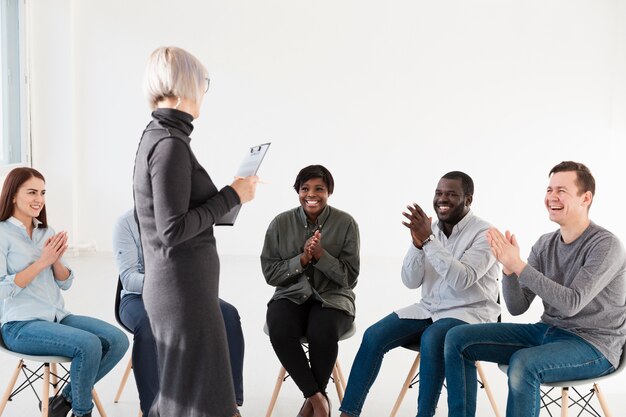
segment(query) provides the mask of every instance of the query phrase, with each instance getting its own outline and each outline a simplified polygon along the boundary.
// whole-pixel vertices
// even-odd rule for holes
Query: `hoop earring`
[[[181,98],[179,97],[177,97],[177,102],[175,106],[174,105],[174,109],[178,109],[178,108],[181,103]]]

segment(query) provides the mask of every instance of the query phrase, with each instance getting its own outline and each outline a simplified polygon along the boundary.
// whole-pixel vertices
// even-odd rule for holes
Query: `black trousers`
[[[306,302],[300,305],[286,299],[274,300],[269,303],[266,319],[271,343],[281,363],[293,379],[306,398],[311,396],[318,392],[324,393],[337,358],[339,337],[350,328],[354,318],[343,311],[330,308],[323,308],[321,302],[309,298]],[[309,360],[299,340],[304,336],[308,340]]]

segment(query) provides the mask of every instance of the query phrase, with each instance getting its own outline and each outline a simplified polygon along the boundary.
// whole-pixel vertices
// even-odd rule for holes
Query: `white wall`
[[[298,170],[309,163],[324,163],[336,177],[336,192],[330,203],[353,214],[361,226],[363,255],[396,255],[404,253],[409,235],[400,224],[402,207],[414,200],[430,210],[433,189],[440,175],[455,168],[466,171],[476,180],[475,212],[498,226],[516,231],[526,253],[539,234],[556,228],[548,222],[542,203],[549,168],[566,158],[588,163],[599,183],[591,217],[626,240],[623,158],[626,140],[626,7],[620,0],[504,1],[500,0],[396,1],[207,1],[121,0],[93,1],[52,0],[29,2],[31,44],[33,144],[34,163],[48,178],[50,222],[58,229],[69,229],[75,245],[91,245],[109,251],[111,228],[117,215],[132,205],[131,179],[136,145],[150,114],[140,91],[145,59],[155,47],[165,44],[182,46],[195,54],[208,66],[212,80],[201,118],[196,122],[191,146],[219,186],[228,183],[247,146],[271,140],[273,144],[259,175],[271,184],[259,186],[257,199],[242,210],[236,227],[218,230],[219,250],[224,254],[259,254],[266,226],[274,215],[298,203],[291,185]]]

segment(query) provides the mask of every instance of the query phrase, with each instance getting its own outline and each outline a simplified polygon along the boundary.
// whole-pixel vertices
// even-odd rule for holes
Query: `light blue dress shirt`
[[[39,259],[46,241],[56,233],[52,228],[39,228],[40,222],[35,219],[32,240],[28,235],[26,228],[18,219],[12,217],[0,223],[0,324],[3,325],[8,322],[33,320],[60,321],[70,314],[64,307],[64,301],[60,290],[66,290],[71,286],[74,276],[70,268],[70,275],[67,280],[59,281],[54,278],[52,266],[45,269],[36,276],[26,287],[22,288],[14,283],[16,274],[22,271]],[[68,266],[61,260],[64,266]]]
[[[121,280],[124,288],[121,292],[121,298],[128,294],[141,294],[143,289],[144,275],[144,262],[139,230],[135,219],[133,210],[131,209],[122,215],[117,221],[114,227],[113,236],[113,248],[116,259]]]
[[[421,288],[421,300],[417,303],[396,311],[400,318],[417,319],[431,318],[435,321],[442,318],[455,318],[471,324],[490,322],[495,322],[500,314],[500,306],[497,302],[499,291],[500,266],[492,253],[486,237],[490,224],[477,217],[470,210],[464,218],[455,225],[449,237],[445,235],[438,222],[433,224],[432,229],[435,239],[419,250],[412,243],[404,260],[402,271],[402,282],[409,288]]]

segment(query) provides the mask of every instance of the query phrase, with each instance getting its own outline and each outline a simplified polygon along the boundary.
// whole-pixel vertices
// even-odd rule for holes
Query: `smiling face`
[[[326,206],[328,198],[330,194],[326,185],[322,178],[312,178],[301,184],[299,190],[299,200],[308,218],[311,222],[315,222],[320,214]]]
[[[592,195],[590,191],[580,193],[577,181],[577,174],[573,171],[564,171],[554,173],[550,178],[545,197],[545,205],[548,211],[550,220],[562,226],[566,226],[577,223],[588,218],[588,209],[592,200]]]
[[[23,183],[19,188],[13,199],[14,206],[13,215],[25,225],[27,226],[32,224],[33,218],[37,218],[45,206],[45,182],[38,178],[32,177]]]
[[[439,221],[446,227],[450,228],[458,223],[469,211],[472,200],[472,196],[466,196],[463,191],[462,183],[461,179],[450,179],[442,178],[439,182],[435,191],[433,202],[433,207],[437,215]]]

